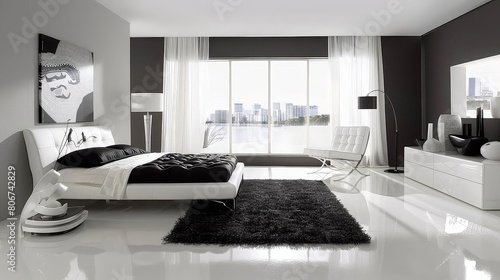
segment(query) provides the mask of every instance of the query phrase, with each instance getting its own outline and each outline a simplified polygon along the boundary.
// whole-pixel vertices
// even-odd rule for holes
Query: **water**
[[[319,147],[326,148],[330,146],[332,130],[330,126],[310,126],[308,130],[306,126],[271,126],[271,145],[270,154],[303,154],[304,147]],[[269,154],[269,130],[266,124],[262,125],[241,125],[232,127],[232,153],[241,154]],[[227,127],[223,140],[215,143],[203,150],[203,152],[214,153],[229,153],[229,135]]]

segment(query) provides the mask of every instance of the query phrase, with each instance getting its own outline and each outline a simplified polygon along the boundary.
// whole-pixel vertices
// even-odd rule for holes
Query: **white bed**
[[[243,175],[244,163],[237,163],[236,167],[231,176],[228,182],[190,183],[141,183],[127,184],[122,200],[228,200],[234,203],[234,199],[237,195],[239,186],[243,179]],[[60,148],[63,144],[66,127],[53,127],[51,128],[36,128],[23,131],[34,185],[39,181],[45,173],[54,168],[59,152]],[[112,133],[109,128],[97,126],[73,127],[73,139],[77,138],[81,139],[82,132],[88,139],[77,148],[74,144],[70,144],[67,149],[60,156],[75,150],[93,147],[103,147],[115,144]],[[72,183],[61,181],[69,188],[61,198],[66,199],[113,199],[115,198],[102,194],[100,186],[77,183]]]

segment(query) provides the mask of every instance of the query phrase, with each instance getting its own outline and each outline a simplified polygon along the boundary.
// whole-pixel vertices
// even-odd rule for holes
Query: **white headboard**
[[[59,154],[59,150],[66,140],[64,136],[67,127],[53,127],[51,128],[36,128],[24,130],[23,133],[26,145],[30,167],[32,173],[34,186],[49,170],[53,169]],[[68,144],[66,148],[62,151],[60,157],[75,150],[93,147],[101,147],[115,144],[112,133],[109,128],[96,126],[88,126],[84,127],[72,127],[72,140],[76,142],[82,139],[82,131],[87,139],[77,148],[74,143]]]

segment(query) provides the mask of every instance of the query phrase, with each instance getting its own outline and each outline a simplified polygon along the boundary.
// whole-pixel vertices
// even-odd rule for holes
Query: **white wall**
[[[130,115],[129,111],[130,81],[130,27],[129,23],[93,0],[17,0],[13,1],[1,1],[0,6],[0,115],[1,119],[0,141],[0,220],[7,219],[7,167],[13,165],[16,169],[16,213],[20,214],[25,201],[32,191],[32,181],[22,133],[23,129],[48,125],[38,124],[38,78],[37,69],[38,33],[42,33],[87,49],[94,53],[94,123],[77,124],[73,126],[90,125],[106,125],[112,128],[117,143],[130,143]],[[15,45],[11,41],[12,36],[16,36]],[[46,4],[45,9],[42,4]]]

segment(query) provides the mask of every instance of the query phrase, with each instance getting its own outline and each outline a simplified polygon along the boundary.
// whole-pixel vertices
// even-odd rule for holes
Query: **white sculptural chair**
[[[340,170],[332,162],[341,162],[346,163],[350,169],[350,171],[342,177],[334,180],[336,181],[341,180],[349,176],[352,172],[356,171],[362,175],[367,176],[369,175],[361,172],[357,169],[363,158],[367,147],[370,131],[369,127],[365,126],[339,126],[334,128],[334,131],[332,139],[331,147],[327,149],[307,148],[304,149],[304,154],[319,160],[323,165],[316,171],[312,173],[318,172],[324,168],[327,167],[334,170]]]

